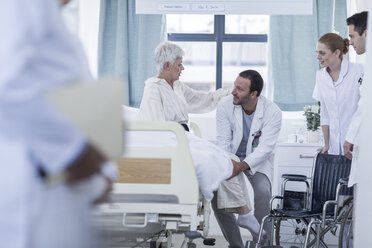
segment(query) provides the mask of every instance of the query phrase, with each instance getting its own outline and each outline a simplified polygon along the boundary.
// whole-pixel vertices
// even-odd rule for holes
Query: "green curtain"
[[[98,77],[113,76],[121,78],[124,83],[124,94],[125,96],[124,103],[134,107],[138,107],[142,98],[144,82],[147,78],[157,74],[153,59],[154,49],[161,42],[166,40],[166,28],[165,16],[161,15],[139,15],[135,13],[135,0],[101,0],[100,5],[99,37],[98,48]]]
[[[272,96],[275,103],[284,111],[294,111],[303,110],[304,105],[314,104],[315,100],[311,97],[314,88],[316,71],[320,68],[316,56],[316,46],[318,38],[324,34],[332,31],[332,22],[333,0],[313,0],[313,14],[309,16],[271,16],[270,21],[269,44],[269,83],[273,88]],[[347,32],[346,17],[347,19],[346,0],[336,0],[335,17],[335,29],[342,37],[347,38]]]

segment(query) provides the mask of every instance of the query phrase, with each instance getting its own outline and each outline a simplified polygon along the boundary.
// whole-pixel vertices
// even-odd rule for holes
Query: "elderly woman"
[[[152,77],[146,80],[143,96],[140,106],[139,117],[141,120],[162,121],[174,121],[180,123],[188,131],[187,124],[189,120],[188,113],[201,113],[211,111],[216,107],[219,100],[230,93],[230,91],[221,89],[211,92],[196,91],[179,81],[182,70],[184,70],[182,63],[184,52],[178,45],[170,42],[165,42],[158,45],[155,50],[154,57],[155,62],[158,72],[158,76]]]
[[[360,98],[359,87],[361,85],[363,76],[363,68],[361,65],[352,63],[342,57],[348,52],[349,41],[334,33],[328,33],[319,38],[317,46],[317,58],[322,68],[316,73],[316,84],[313,94],[313,98],[321,102],[321,123],[324,139],[324,146],[321,153],[337,154],[343,154],[343,146],[348,129],[354,114],[357,109],[357,104]]]

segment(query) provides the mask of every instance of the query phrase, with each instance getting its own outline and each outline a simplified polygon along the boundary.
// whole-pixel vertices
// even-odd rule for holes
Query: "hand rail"
[[[304,155],[300,154],[299,157],[300,159],[311,158],[312,159],[316,157],[313,155]]]

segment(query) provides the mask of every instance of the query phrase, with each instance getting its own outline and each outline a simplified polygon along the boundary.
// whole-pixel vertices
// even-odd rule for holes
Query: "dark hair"
[[[345,39],[338,35],[339,34],[331,33],[327,33],[319,38],[319,42],[324,44],[333,52],[335,52],[337,49],[341,51],[340,58],[342,57],[342,54],[346,54],[348,52],[349,46],[349,41],[346,37]]]
[[[367,28],[367,24],[368,12],[366,11],[362,11],[364,12],[357,13],[346,19],[347,25],[354,25],[354,29],[360,34],[358,35],[362,35],[363,33]]]
[[[257,96],[260,96],[260,94],[263,88],[263,80],[261,76],[257,71],[253,70],[246,70],[240,73],[239,72],[239,76],[243,78],[248,79],[251,81],[250,92],[257,91]]]

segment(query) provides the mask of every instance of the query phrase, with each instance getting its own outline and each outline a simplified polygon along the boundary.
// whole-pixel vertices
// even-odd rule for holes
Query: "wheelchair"
[[[328,232],[338,237],[338,247],[345,248],[351,247],[352,239],[352,227],[353,189],[347,187],[349,173],[350,171],[351,161],[345,157],[340,155],[331,155],[318,153],[315,157],[312,170],[312,177],[308,178],[303,175],[282,174],[283,182],[280,196],[274,196],[271,200],[271,212],[263,219],[259,236],[259,241],[255,248],[272,247],[301,247],[305,248],[312,247],[319,247],[326,248],[328,247],[324,238]],[[288,182],[293,182],[304,184],[305,191],[294,191],[288,190],[286,186]],[[270,238],[264,241],[262,235],[263,223],[270,222],[271,229],[269,234]],[[277,203],[277,207],[273,208],[273,203]]]

